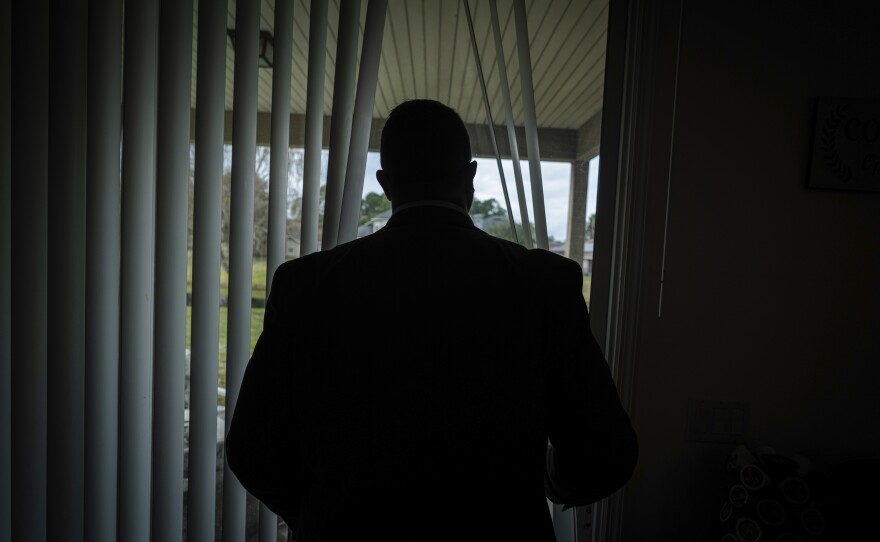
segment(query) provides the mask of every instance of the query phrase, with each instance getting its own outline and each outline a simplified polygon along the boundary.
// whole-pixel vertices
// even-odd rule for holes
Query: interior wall
[[[639,335],[632,417],[640,438],[641,460],[624,494],[623,540],[718,540],[718,514],[728,479],[723,465],[734,444],[688,441],[688,399],[744,402],[748,407],[747,444],[773,446],[780,454],[804,454],[823,469],[847,458],[880,456],[880,399],[880,192],[852,192],[807,188],[815,100],[819,96],[880,97],[880,10],[876,3],[782,1],[741,3],[684,1],[671,178],[669,173],[671,102],[680,1],[656,2],[659,33],[643,45],[645,54],[656,54],[656,87],[645,91],[657,96],[654,127],[643,160],[648,188],[646,247],[640,296]],[[667,180],[671,179],[662,315],[658,316]]]

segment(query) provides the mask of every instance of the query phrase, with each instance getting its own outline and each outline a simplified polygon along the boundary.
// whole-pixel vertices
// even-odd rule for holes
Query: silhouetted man
[[[388,225],[372,235],[285,263],[275,273],[265,315],[264,329],[247,368],[226,442],[227,462],[244,487],[297,529],[298,540],[555,540],[546,497],[557,503],[583,506],[612,494],[630,478],[637,456],[636,438],[598,345],[591,334],[587,307],[582,296],[582,271],[576,263],[544,250],[531,250],[477,230],[468,215],[476,170],[465,125],[453,110],[435,101],[414,99],[393,109],[381,134],[381,169],[376,176],[393,206]]]

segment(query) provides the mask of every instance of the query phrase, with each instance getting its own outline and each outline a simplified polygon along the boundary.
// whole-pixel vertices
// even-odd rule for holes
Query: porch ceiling
[[[462,3],[458,0],[389,0],[373,118],[385,118],[397,103],[409,98],[433,98],[444,102],[456,109],[468,124],[486,124],[486,118]],[[526,0],[538,127],[577,130],[601,110],[604,75],[608,0]],[[489,1],[471,0],[471,9],[495,124],[502,124],[505,119],[491,26]],[[293,52],[291,86],[291,114],[305,113],[310,1],[294,0]],[[514,115],[517,125],[524,124],[512,0],[498,0],[498,7]],[[330,115],[334,78],[339,0],[330,0],[325,76],[324,115]],[[260,68],[259,73],[258,110],[265,112],[271,109],[272,68]],[[232,110],[234,50],[227,38],[226,110]],[[274,0],[261,0],[261,29],[274,33]],[[192,107],[195,105],[197,16],[196,12],[194,18]],[[235,28],[235,0],[229,0],[227,28]],[[367,6],[365,0],[361,4],[361,42]]]

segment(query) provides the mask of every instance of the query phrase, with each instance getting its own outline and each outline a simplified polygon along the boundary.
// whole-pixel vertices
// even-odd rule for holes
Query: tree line
[[[270,148],[259,146],[256,150],[253,190],[254,212],[253,237],[253,258],[266,259],[268,239],[269,181]],[[299,235],[299,226],[302,215],[302,185],[304,156],[302,149],[290,149],[288,164],[287,219],[287,238],[296,240]],[[494,236],[514,241],[514,235],[510,228],[507,210],[494,198],[483,200],[475,198],[470,210],[470,215],[484,220],[499,217],[505,220],[489,220],[484,230]],[[231,221],[230,207],[231,197],[231,146],[225,145],[224,150],[224,172],[222,182],[221,223],[221,261],[224,268],[228,267],[229,232]],[[391,209],[390,201],[382,194],[371,192],[363,196],[358,224],[363,224],[383,212]],[[188,247],[192,248],[193,208],[195,185],[194,171],[191,166],[189,178],[188,219]],[[324,202],[326,185],[321,185],[319,196],[319,231],[323,228]],[[591,214],[586,221],[585,239],[593,239],[595,229],[595,214]],[[322,178],[326,177],[327,155],[322,153]],[[522,240],[524,234],[521,223],[515,222],[517,237]],[[194,164],[194,146],[190,146],[190,163]],[[535,229],[532,223],[533,236]]]

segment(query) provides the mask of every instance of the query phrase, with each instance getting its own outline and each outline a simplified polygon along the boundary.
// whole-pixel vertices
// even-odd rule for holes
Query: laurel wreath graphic
[[[826,120],[822,130],[821,141],[821,146],[825,163],[838,180],[845,183],[856,179],[852,174],[852,169],[843,162],[837,150],[836,139],[837,132],[839,127],[846,118],[846,105],[841,104],[834,108]]]

